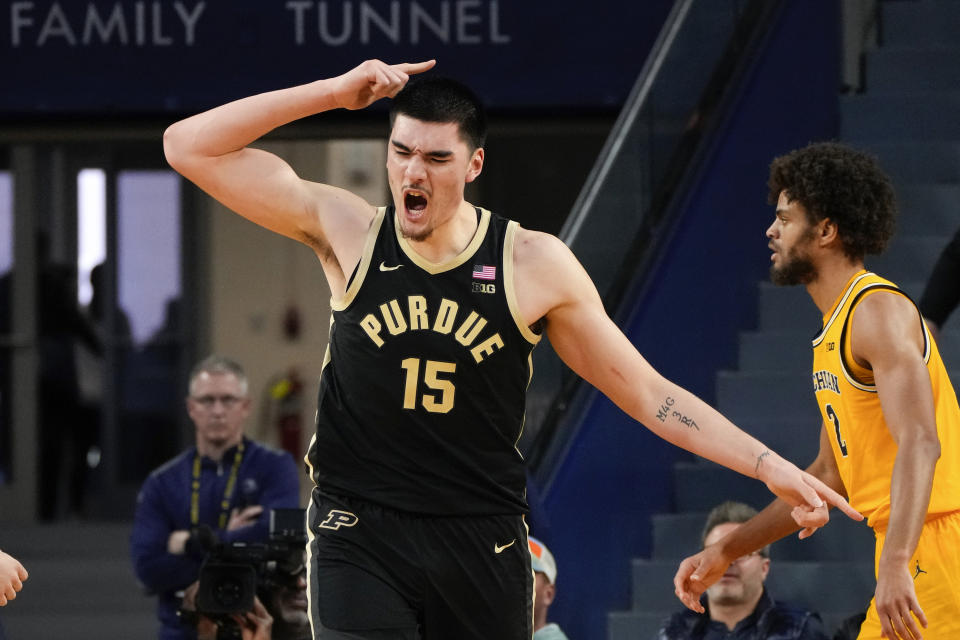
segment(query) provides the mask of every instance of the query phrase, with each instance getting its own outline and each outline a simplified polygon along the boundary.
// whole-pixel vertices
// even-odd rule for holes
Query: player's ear
[[[468,166],[468,170],[464,182],[469,183],[475,180],[480,174],[482,170],[484,158],[484,148],[479,147],[473,151]]]
[[[833,242],[839,240],[839,231],[838,226],[831,218],[823,218],[818,224],[817,235],[821,245],[824,246]]]

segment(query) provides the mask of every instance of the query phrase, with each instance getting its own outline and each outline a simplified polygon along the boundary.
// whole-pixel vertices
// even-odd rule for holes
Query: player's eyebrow
[[[430,151],[424,152],[424,155],[436,158],[447,158],[453,155],[453,151],[447,150],[436,150],[434,151]],[[391,144],[398,149],[407,153],[412,153],[412,150],[404,144],[394,139],[391,139]]]

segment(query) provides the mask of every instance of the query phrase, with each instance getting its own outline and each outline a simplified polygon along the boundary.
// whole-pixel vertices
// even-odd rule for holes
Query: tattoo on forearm
[[[680,411],[674,408],[675,402],[673,398],[668,396],[662,403],[657,414],[657,418],[664,424],[668,418],[672,418],[676,420],[681,424],[688,427],[699,431],[699,427],[694,419],[684,414]]]
[[[763,462],[764,458],[768,457],[770,454],[769,450],[766,450],[760,454],[757,459],[755,470],[755,474],[759,474],[759,470]]]

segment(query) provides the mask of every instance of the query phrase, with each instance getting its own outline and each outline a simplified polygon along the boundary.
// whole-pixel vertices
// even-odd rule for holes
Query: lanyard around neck
[[[225,529],[228,521],[230,500],[235,487],[239,468],[244,453],[244,444],[242,440],[237,447],[221,503],[221,510],[219,518],[219,529]],[[201,471],[201,457],[199,451],[195,455],[193,466],[190,517],[192,526],[199,525],[199,498]]]

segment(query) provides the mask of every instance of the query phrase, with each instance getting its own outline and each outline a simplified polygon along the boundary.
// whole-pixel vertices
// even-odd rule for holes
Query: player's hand
[[[361,109],[384,97],[394,97],[408,82],[409,76],[429,70],[435,65],[435,59],[417,63],[401,63],[392,65],[374,59],[366,61],[344,74],[333,79],[333,97],[338,107],[354,110]]]
[[[230,531],[249,526],[255,523],[263,512],[263,507],[260,505],[251,505],[241,509],[235,508],[231,511],[231,515],[226,530]]]
[[[24,582],[28,577],[28,573],[19,561],[4,552],[0,551],[0,606],[4,606],[11,600],[15,599],[17,592],[21,591]]]
[[[825,505],[832,505],[844,512],[847,516],[856,521],[862,520],[863,516],[849,505],[845,498],[814,476],[802,470],[775,454],[764,460],[759,471],[760,478],[775,495],[794,507],[807,505],[809,509],[794,510],[792,514],[797,524],[804,528],[805,534],[801,537],[807,537],[818,527],[826,522],[826,514]]]
[[[803,527],[799,534],[799,539],[804,539],[810,536],[819,528],[825,525],[829,520],[829,510],[826,502],[820,507],[815,508],[805,503],[792,508],[791,515],[796,523]]]
[[[894,568],[885,569],[881,560],[875,596],[875,604],[881,624],[882,636],[891,640],[922,640],[920,625],[925,629],[928,625],[928,621],[917,599],[912,576],[908,567],[902,565]]]
[[[700,598],[706,589],[722,577],[732,562],[719,549],[718,545],[710,545],[700,552],[683,560],[680,565],[674,578],[675,594],[687,608],[699,613],[704,613],[704,608],[700,602]]]

